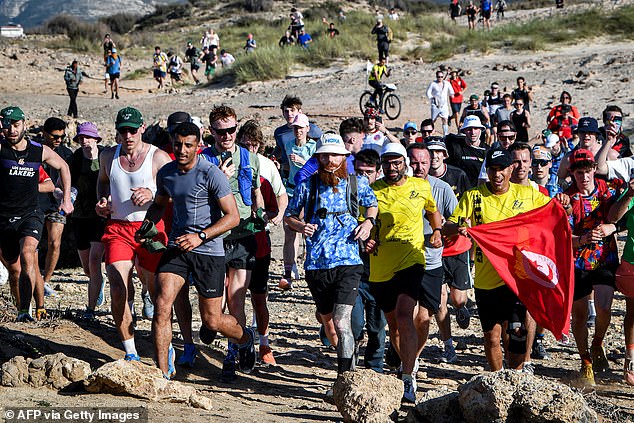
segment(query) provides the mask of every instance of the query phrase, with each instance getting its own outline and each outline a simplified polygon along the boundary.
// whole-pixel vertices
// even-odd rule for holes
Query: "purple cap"
[[[73,139],[75,141],[77,141],[78,137],[82,135],[87,137],[94,138],[99,142],[103,139],[99,135],[97,127],[94,123],[90,122],[85,122],[77,125],[77,133]]]

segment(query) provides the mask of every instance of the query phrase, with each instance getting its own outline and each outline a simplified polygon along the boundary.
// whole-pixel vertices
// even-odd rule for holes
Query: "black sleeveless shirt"
[[[38,209],[38,194],[39,172],[42,163],[43,145],[27,140],[27,148],[21,151],[13,150],[7,141],[1,140],[0,147],[0,217],[8,218],[23,215]]]

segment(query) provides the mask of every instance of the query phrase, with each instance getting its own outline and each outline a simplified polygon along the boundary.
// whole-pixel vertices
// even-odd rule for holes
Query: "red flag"
[[[569,331],[574,288],[574,267],[572,245],[572,233],[566,213],[558,201],[551,201],[543,207],[500,221],[476,226],[468,229],[468,233],[472,236],[507,285],[519,298],[539,325],[551,331],[558,340]]]

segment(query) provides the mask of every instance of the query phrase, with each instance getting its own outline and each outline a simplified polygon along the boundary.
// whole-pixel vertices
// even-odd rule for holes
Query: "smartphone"
[[[376,117],[376,122],[382,123],[382,118],[383,117],[380,116]]]
[[[614,119],[614,117],[611,121],[617,133],[619,133],[621,129],[622,125],[622,119]]]
[[[221,165],[226,164],[227,167],[231,165],[232,163],[232,156],[231,152],[225,151],[223,152],[221,152]]]

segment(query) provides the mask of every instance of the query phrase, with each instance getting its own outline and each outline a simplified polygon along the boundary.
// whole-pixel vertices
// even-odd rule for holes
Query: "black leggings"
[[[78,89],[75,89],[67,88],[68,93],[70,97],[70,102],[68,110],[67,115],[77,118],[78,116],[78,111],[77,106],[76,99],[78,95]]]

